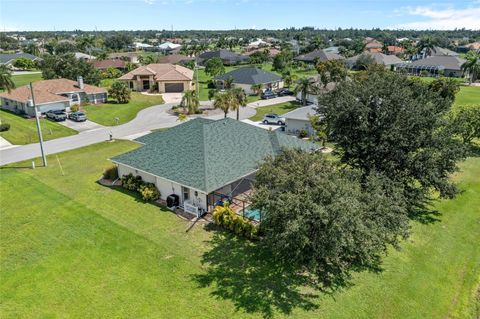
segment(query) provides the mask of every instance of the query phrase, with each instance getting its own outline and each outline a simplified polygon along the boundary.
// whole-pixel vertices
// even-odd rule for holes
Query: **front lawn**
[[[165,210],[143,202],[129,193],[96,184],[102,170],[110,164],[106,159],[139,147],[135,143],[124,141],[102,143],[71,151],[50,157],[48,168],[40,167],[40,158],[36,170],[29,169],[30,161],[0,169],[0,193],[9,195],[0,197],[2,212],[0,222],[0,310],[3,318],[89,317],[144,318],[266,318],[475,318],[478,314],[475,305],[475,291],[479,284],[480,264],[480,158],[470,158],[460,166],[463,171],[454,176],[462,191],[455,199],[439,201],[434,208],[438,210],[437,221],[429,224],[412,222],[412,236],[401,244],[401,250],[391,250],[384,260],[383,269],[376,273],[355,274],[352,286],[332,294],[308,291],[256,254],[256,245],[219,231],[203,228],[199,222],[187,233],[188,223]]]
[[[26,74],[16,75],[12,75],[12,79],[15,84],[16,87],[18,87],[29,84],[31,82],[42,80],[42,73],[37,73],[33,74]]]
[[[274,113],[280,115],[284,114],[297,108],[302,106],[300,103],[293,101],[290,102],[287,102],[266,106],[256,108],[257,113],[253,116],[249,118],[250,120],[255,121],[261,121],[266,113]]]
[[[104,104],[89,105],[82,107],[87,114],[88,119],[102,125],[111,126],[122,124],[130,121],[135,118],[138,112],[146,108],[164,103],[163,98],[159,95],[147,95],[136,92],[131,92],[131,100],[125,104],[118,104],[111,100],[108,103]],[[119,119],[117,123],[115,117]]]
[[[480,105],[480,87],[476,86],[462,86],[456,96],[455,103],[455,105]]]
[[[10,124],[10,129],[4,132],[0,132],[0,136],[1,136],[13,144],[20,145],[39,142],[35,119],[26,119],[20,116],[4,110],[0,110],[0,117],[1,123],[6,123]],[[40,122],[44,141],[46,141],[58,138],[77,134],[78,132],[72,129],[66,127],[58,123],[45,119],[41,119]]]

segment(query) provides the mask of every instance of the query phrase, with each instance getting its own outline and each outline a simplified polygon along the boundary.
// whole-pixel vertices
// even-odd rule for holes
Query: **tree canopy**
[[[73,80],[77,80],[77,76],[82,76],[85,83],[95,85],[99,85],[100,81],[100,73],[92,64],[80,59],[76,59],[73,54],[55,55],[49,55],[47,54],[43,56],[43,60],[40,64],[40,68],[42,71],[42,76],[44,79],[65,78]]]

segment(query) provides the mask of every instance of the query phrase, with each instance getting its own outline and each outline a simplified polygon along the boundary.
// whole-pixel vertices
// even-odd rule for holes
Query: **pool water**
[[[252,219],[256,221],[260,221],[261,215],[261,214],[260,210],[256,209],[252,209],[246,208],[244,211],[244,217],[246,217]]]

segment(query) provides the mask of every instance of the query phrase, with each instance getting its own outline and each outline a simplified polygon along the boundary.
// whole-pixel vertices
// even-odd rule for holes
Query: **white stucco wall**
[[[313,128],[312,128],[310,123],[308,120],[304,120],[290,119],[286,118],[286,133],[289,134],[297,135],[300,130],[305,129],[310,137],[314,132]]]

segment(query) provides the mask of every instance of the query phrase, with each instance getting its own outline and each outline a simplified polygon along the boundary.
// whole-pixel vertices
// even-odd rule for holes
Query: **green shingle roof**
[[[318,148],[315,144],[278,132],[269,131],[232,119],[213,120],[198,118],[179,125],[168,130],[152,133],[136,140],[146,145],[132,151],[112,158],[113,162],[120,163],[207,193],[214,191],[255,171],[260,163],[266,156],[278,154],[282,147],[293,148],[298,148],[309,151]]]

